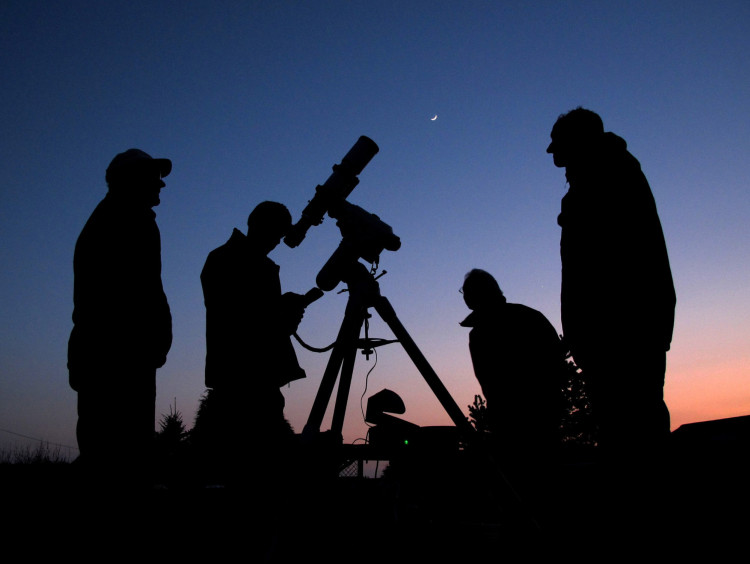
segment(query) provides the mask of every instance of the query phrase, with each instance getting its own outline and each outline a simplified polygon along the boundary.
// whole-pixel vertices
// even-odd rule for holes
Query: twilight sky
[[[165,367],[158,372],[157,417],[176,405],[189,427],[203,390],[204,312],[199,275],[208,252],[223,243],[257,203],[268,198],[286,204],[295,218],[360,135],[369,136],[381,147],[348,200],[380,216],[402,240],[401,250],[381,255],[381,289],[462,410],[478,391],[468,351],[468,332],[458,324],[468,312],[458,291],[465,273],[475,266],[494,273],[509,299],[541,310],[559,330],[560,267],[557,216],[566,187],[563,170],[555,168],[545,151],[556,116],[580,104],[600,113],[608,130],[623,136],[651,183],[667,240],[678,299],[673,347],[668,357],[666,396],[674,428],[685,423],[750,414],[750,290],[748,265],[750,200],[750,93],[750,4],[744,1],[518,2],[359,2],[106,2],[5,0],[0,6],[0,67],[3,77],[0,155],[0,445],[24,440],[19,435],[75,447],[76,395],[67,384],[66,347],[71,326],[74,243],[84,223],[105,192],[104,171],[114,154],[135,146],[174,163],[156,215],[162,234],[163,280],[174,318],[174,343]],[[448,424],[447,416],[399,344],[379,348],[377,359],[358,357],[345,427],[346,442],[366,436],[359,399],[387,387],[403,396],[407,419],[425,425]],[[282,245],[270,255],[280,265],[283,290],[305,292],[342,237],[329,218],[293,250]],[[310,307],[298,331],[311,346],[323,347],[335,340],[347,299],[339,286]],[[284,388],[289,421],[301,432],[329,356],[297,349],[308,378]],[[392,337],[376,314],[369,329],[372,337]],[[637,350],[624,349],[622,356],[637,364]]]

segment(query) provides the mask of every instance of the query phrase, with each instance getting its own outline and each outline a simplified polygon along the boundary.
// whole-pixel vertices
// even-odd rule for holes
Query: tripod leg
[[[342,364],[349,355],[353,356],[356,351],[356,344],[364,319],[361,315],[356,315],[347,311],[342,322],[336,341],[324,373],[320,386],[304,429],[304,433],[318,433],[326,411]],[[351,371],[348,378],[351,379]]]
[[[379,296],[374,305],[377,312],[388,325],[428,384],[455,424],[459,431],[465,436],[471,436],[474,430],[466,417],[456,403],[403,325],[398,318],[390,302],[383,296]]]
[[[351,384],[357,349],[356,345],[354,343],[345,350],[339,383],[332,421],[331,431],[341,437]]]

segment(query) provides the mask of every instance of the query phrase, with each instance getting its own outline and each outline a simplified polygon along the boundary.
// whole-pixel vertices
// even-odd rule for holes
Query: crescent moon
[[[436,120],[438,116],[436,114],[432,119],[431,117],[431,121],[435,121]]]

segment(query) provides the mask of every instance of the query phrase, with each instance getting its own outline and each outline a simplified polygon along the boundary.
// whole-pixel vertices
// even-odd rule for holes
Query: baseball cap
[[[106,171],[106,180],[108,183],[113,179],[126,177],[139,170],[153,166],[159,173],[162,178],[167,176],[171,171],[172,167],[172,163],[170,159],[162,158],[154,158],[149,155],[140,149],[133,148],[116,155],[110,163]]]

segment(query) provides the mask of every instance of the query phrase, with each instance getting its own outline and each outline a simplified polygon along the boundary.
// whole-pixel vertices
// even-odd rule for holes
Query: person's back
[[[561,213],[558,222],[561,226],[562,290],[561,295],[565,335],[573,348],[588,347],[623,337],[635,335],[668,351],[671,339],[674,314],[674,290],[664,238],[651,190],[637,160],[627,151],[625,141],[611,133],[604,133],[601,142],[585,161],[568,173],[570,189],[563,199]],[[579,350],[579,357],[585,353]]]

